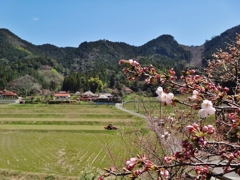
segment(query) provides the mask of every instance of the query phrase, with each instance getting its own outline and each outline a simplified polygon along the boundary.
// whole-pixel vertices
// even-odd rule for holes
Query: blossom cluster
[[[204,167],[200,166],[196,166],[195,169],[196,175],[197,175],[196,179],[198,180],[202,180],[206,179],[206,175],[208,172],[209,171],[208,166],[202,166]]]
[[[212,102],[208,100],[204,100],[201,105],[202,110],[201,108],[198,113],[201,118],[205,118],[209,115],[211,115],[215,114],[215,110],[216,111],[214,107],[213,106]]]
[[[143,173],[149,171],[153,170],[158,172],[158,179],[169,179],[170,175],[169,171],[167,169],[158,166],[148,159],[147,158],[145,154],[144,154],[141,156],[133,157],[129,159],[127,159],[125,163],[125,168],[124,166],[123,171],[129,175],[133,179],[137,177]],[[103,176],[99,177],[98,180],[103,180],[105,176],[106,177],[111,175],[112,172],[112,174],[116,173],[116,168],[112,167],[109,169],[104,169],[108,172]]]
[[[148,159],[147,158],[145,154],[141,155],[143,156],[134,157],[126,160],[125,166],[126,165],[123,169],[126,172],[132,171],[132,177],[136,177],[143,173],[144,172],[152,170],[158,171],[159,179],[166,178],[164,179],[168,179],[169,177],[169,171],[162,167],[159,167],[153,163],[153,162]],[[137,167],[138,169],[133,169]],[[140,167],[142,169],[139,169]]]
[[[194,135],[197,136],[199,136],[199,134],[203,135],[205,134],[203,133],[208,134],[213,134],[215,130],[215,128],[211,125],[203,126],[202,129],[203,130],[201,130],[199,125],[195,123],[194,123],[191,125],[186,126],[186,128],[188,131],[189,132]],[[202,134],[201,133],[202,131]]]
[[[161,102],[163,102],[165,104],[171,104],[174,97],[174,94],[172,93],[168,93],[164,92],[162,87],[158,87],[156,91],[156,92],[158,95],[157,99]]]

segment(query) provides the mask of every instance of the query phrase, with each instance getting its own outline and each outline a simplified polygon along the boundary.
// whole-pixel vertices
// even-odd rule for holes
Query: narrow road
[[[147,116],[141,114],[128,110],[124,108],[122,103],[116,103],[115,106],[117,108],[128,113],[142,118],[147,119]]]

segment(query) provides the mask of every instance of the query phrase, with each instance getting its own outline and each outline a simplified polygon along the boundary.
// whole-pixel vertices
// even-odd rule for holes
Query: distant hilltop
[[[171,67],[175,69],[178,76],[181,72],[184,66],[198,67],[206,65],[206,60],[211,59],[211,55],[219,48],[225,49],[228,42],[235,39],[236,33],[240,33],[240,24],[225,31],[218,36],[206,41],[202,46],[188,46],[180,44],[175,40],[173,36],[165,34],[160,36],[145,43],[144,45],[136,47],[123,42],[113,42],[106,40],[100,40],[92,42],[83,42],[77,47],[59,47],[49,44],[35,45],[22,39],[7,29],[0,29],[0,66],[1,70],[0,89],[11,88],[18,82],[21,85],[28,81],[31,87],[36,87],[37,91],[45,89],[52,90],[61,90],[65,78],[74,73],[78,73],[81,78],[96,77],[100,78],[106,86],[113,89],[127,83],[123,79],[121,69],[118,64],[120,59],[133,59],[138,61],[144,65],[152,64],[159,70],[163,71]]]

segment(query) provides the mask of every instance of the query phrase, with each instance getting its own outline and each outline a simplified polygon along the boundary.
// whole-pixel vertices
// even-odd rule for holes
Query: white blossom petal
[[[203,109],[207,109],[212,108],[213,105],[211,101],[207,100],[204,100],[202,104],[201,105],[202,110]]]
[[[167,98],[172,100],[174,98],[174,94],[172,93],[168,93]]]
[[[162,102],[166,102],[167,98],[167,94],[163,92],[161,95]]]
[[[156,91],[157,94],[160,95],[163,93],[163,88],[162,87],[158,87]]]
[[[193,95],[197,95],[198,93],[198,91],[197,90],[193,90]]]
[[[197,98],[197,95],[192,95],[191,99],[194,100],[198,99]]]
[[[132,64],[133,64],[133,60],[131,59],[129,59],[129,63]]]
[[[202,109],[200,109],[198,113],[198,115],[202,118],[206,118],[208,116],[208,112],[206,110]]]
[[[215,114],[216,109],[213,107],[207,109],[208,114],[212,115]]]

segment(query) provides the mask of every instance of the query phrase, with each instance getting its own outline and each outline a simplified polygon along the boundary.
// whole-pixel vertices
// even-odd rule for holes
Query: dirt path
[[[124,108],[123,108],[122,104],[123,105],[122,103],[116,103],[115,106],[117,108],[128,113],[142,118],[147,119],[147,116],[141,114],[128,110]]]

